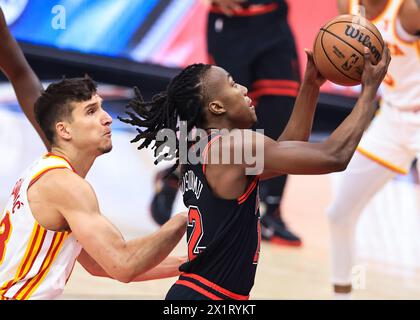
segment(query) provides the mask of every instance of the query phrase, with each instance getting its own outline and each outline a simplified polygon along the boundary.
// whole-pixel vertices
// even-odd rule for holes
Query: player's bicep
[[[77,259],[78,262],[82,265],[84,269],[90,273],[91,275],[103,277],[110,277],[100,265],[83,249],[82,250]]]
[[[80,183],[76,186],[67,186],[66,191],[65,200],[63,200],[58,208],[66,220],[73,234],[85,250],[106,272],[112,276],[118,267],[120,262],[118,258],[119,253],[124,246],[125,242],[121,234],[113,224],[105,217],[100,213],[97,198],[92,188],[87,183]]]

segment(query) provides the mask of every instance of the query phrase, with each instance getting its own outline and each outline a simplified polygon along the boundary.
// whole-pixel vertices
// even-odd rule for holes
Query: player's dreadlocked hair
[[[204,89],[202,84],[205,73],[210,69],[211,65],[203,64],[194,64],[187,67],[171,80],[166,90],[154,96],[151,101],[145,101],[137,87],[134,88],[135,96],[126,107],[134,112],[126,111],[130,119],[125,119],[118,117],[121,121],[137,127],[138,135],[130,142],[134,143],[143,140],[137,149],[147,148],[155,140],[154,147],[155,165],[164,158],[170,155],[176,159],[176,163],[172,168],[171,172],[179,165],[179,142],[177,137],[176,142],[176,147],[169,146],[170,150],[162,156],[158,156],[158,148],[166,141],[156,141],[156,136],[160,130],[167,128],[176,132],[179,130],[178,123],[178,119],[187,122],[187,132],[189,133],[194,127],[203,128],[205,124],[204,114],[203,109],[205,97]]]

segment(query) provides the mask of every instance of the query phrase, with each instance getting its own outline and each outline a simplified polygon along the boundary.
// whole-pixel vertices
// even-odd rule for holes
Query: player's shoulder
[[[54,197],[62,197],[70,198],[84,196],[89,196],[93,191],[92,187],[85,179],[81,177],[71,170],[62,168],[64,169],[57,169],[51,170],[45,173],[35,185],[39,190],[40,192],[44,192]]]
[[[241,146],[245,146],[253,143],[256,139],[264,136],[262,132],[256,131],[249,129],[233,129],[228,131],[224,134],[221,134],[221,139],[223,147],[235,148]]]
[[[413,0],[404,0],[399,10],[398,15],[402,25],[405,30],[411,35],[420,36],[420,6],[419,1]]]

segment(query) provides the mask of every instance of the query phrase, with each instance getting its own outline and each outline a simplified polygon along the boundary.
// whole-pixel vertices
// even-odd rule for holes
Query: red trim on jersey
[[[26,257],[24,257],[24,261],[19,272],[14,279],[10,280],[5,287],[2,293],[4,295],[20,280],[25,278],[28,274],[32,268],[34,263],[35,262],[42,247],[45,239],[46,233],[45,229],[42,229],[38,223],[37,225],[35,234],[30,245],[30,248]],[[34,256],[33,254],[36,243],[37,243],[40,231],[43,232],[41,240],[36,252]],[[28,263],[31,264],[25,273],[22,272],[25,270]]]
[[[57,169],[68,169],[68,167],[64,166],[57,166],[55,167],[51,167],[47,169],[44,171],[40,171],[38,175],[35,176],[30,182],[28,186],[28,189],[40,178],[46,173],[52,170]]]
[[[296,97],[298,93],[298,90],[286,88],[261,88],[263,89],[258,89],[253,91],[249,93],[249,96],[252,100],[257,99],[262,96],[269,96],[267,95],[276,96],[287,96]]]
[[[44,232],[43,237],[41,243],[38,248],[38,250],[32,261],[30,266],[27,272],[21,277],[18,278],[21,279],[22,279],[26,277],[29,272],[32,268],[34,263],[36,260],[41,249],[43,245],[44,240],[46,235],[46,230],[42,228],[42,227],[38,225],[39,228]],[[26,285],[32,278],[31,278],[26,281],[26,282],[17,292],[12,298],[12,299],[16,299],[20,292],[24,289]],[[22,268],[23,270],[25,269],[23,268]]]
[[[252,85],[253,88],[282,88],[299,89],[300,83],[296,81],[292,80],[286,80],[266,79],[262,79],[254,82]]]
[[[208,143],[204,149],[203,154],[203,161],[202,170],[204,175],[205,175],[205,171],[207,156],[208,150],[211,144],[217,140],[217,139],[221,138],[221,135],[217,135],[217,136],[211,139]]]
[[[223,299],[206,290],[199,286],[195,284],[188,281],[183,280],[179,280],[174,284],[182,285],[190,288],[213,300],[223,300]]]
[[[274,11],[278,8],[278,4],[276,3],[272,3],[266,5],[262,4],[256,5],[250,5],[250,6],[246,8],[242,8],[238,10],[234,10],[232,15],[235,16],[252,16],[264,14]],[[213,4],[210,8],[210,12],[220,14],[224,14],[224,12],[218,6],[214,5]]]
[[[76,173],[76,171],[69,161],[69,160],[65,158],[62,156],[57,155],[51,152],[48,152],[46,156],[49,157],[55,157],[59,158],[63,160],[70,166],[72,170]]]
[[[286,80],[264,79],[255,81],[252,85],[252,90],[249,94],[251,99],[255,100],[256,104],[258,103],[258,98],[262,96],[270,95],[279,96],[289,96],[296,97],[298,94],[300,83],[296,81],[292,80]]]
[[[216,65],[216,63],[214,57],[210,54],[208,54],[208,63],[212,65]]]
[[[244,194],[237,199],[239,205],[246,201],[249,196],[255,188],[257,184],[259,176],[256,176],[252,182],[248,187]]]
[[[37,251],[33,259],[32,260],[30,265],[26,273],[22,276],[21,275],[18,277],[22,279],[25,278],[32,268],[35,262],[37,257],[38,257],[39,252],[40,252],[42,247],[47,233],[45,229],[42,229],[43,235],[42,233],[42,237],[39,247],[38,245]],[[22,270],[24,270],[27,262],[29,261],[26,261],[22,268]],[[40,225],[39,228],[41,228]]]
[[[208,287],[232,299],[237,300],[246,300],[250,299],[248,294],[247,296],[234,293],[224,288],[223,288],[216,284],[196,274],[186,273],[182,273],[181,276],[191,278],[196,280]]]
[[[22,297],[23,300],[30,297],[32,295],[34,287],[38,286],[41,281],[43,280],[44,276],[49,270],[57,255],[57,251],[61,248],[65,235],[65,233],[55,234],[52,240],[52,244],[37,274],[34,279],[30,279],[25,283],[24,287],[30,284],[29,288]],[[55,238],[58,234],[60,238],[54,247]],[[49,260],[47,263],[47,258]],[[15,296],[19,295],[17,293]],[[22,290],[23,286],[21,289]]]
[[[387,2],[382,10],[375,16],[369,19],[368,20],[372,22],[378,22],[382,17],[388,10],[392,2],[393,1],[387,0]],[[355,5],[359,6],[363,6],[362,2],[359,0],[355,0],[357,1],[350,0],[348,3],[348,13],[351,14],[355,14],[357,13],[353,13],[353,8]]]

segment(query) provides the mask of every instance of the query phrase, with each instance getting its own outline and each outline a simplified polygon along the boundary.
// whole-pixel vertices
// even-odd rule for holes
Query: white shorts
[[[357,149],[363,155],[395,172],[402,174],[406,174],[410,169],[412,163],[415,158],[420,156],[420,112],[401,111],[386,104],[382,103],[380,110],[363,136],[361,141]]]

